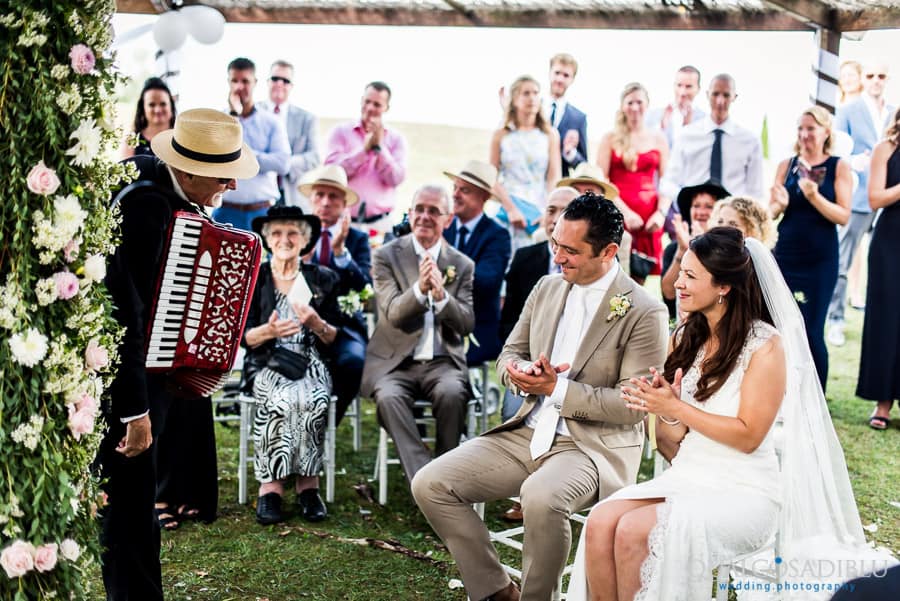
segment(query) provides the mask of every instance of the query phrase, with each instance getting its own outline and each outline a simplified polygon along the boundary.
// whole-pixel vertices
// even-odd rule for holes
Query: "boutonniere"
[[[454,265],[450,265],[444,270],[443,279],[443,284],[446,285],[452,283],[456,279],[457,273],[456,267]]]
[[[614,296],[610,301],[610,311],[605,320],[610,321],[615,317],[623,317],[631,308],[633,306],[631,300],[627,298],[626,294],[622,293]]]
[[[804,304],[807,302],[807,298],[804,292],[802,291],[797,291],[793,293],[793,296],[795,300],[798,304]]]
[[[360,291],[351,290],[347,295],[339,296],[337,299],[340,310],[345,314],[352,317],[358,312],[363,310],[367,301],[374,296],[374,291],[371,285],[368,284]]]

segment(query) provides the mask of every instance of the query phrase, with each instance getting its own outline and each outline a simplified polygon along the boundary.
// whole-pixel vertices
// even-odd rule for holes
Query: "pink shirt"
[[[336,126],[331,132],[328,142],[328,153],[324,163],[341,165],[349,178],[348,186],[355,191],[366,204],[366,216],[372,216],[391,212],[395,204],[395,189],[406,177],[406,141],[399,132],[385,128],[380,151],[364,151],[364,141],[366,134],[360,121]],[[356,217],[360,205],[356,204],[350,208],[352,216]]]

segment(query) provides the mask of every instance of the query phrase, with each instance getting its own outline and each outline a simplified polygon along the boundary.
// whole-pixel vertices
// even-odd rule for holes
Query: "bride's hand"
[[[680,399],[680,390],[682,374],[680,368],[676,373],[672,384],[668,383],[656,370],[652,370],[653,382],[649,381],[645,378],[634,378],[630,379],[631,386],[622,386],[622,396],[627,408],[670,417],[674,417],[682,403]]]

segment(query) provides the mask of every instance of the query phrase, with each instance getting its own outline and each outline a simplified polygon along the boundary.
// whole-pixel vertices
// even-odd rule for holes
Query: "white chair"
[[[473,398],[476,403],[474,410],[474,419],[469,421],[467,435],[469,439],[488,430],[488,418],[498,411],[501,401],[502,393],[500,388],[497,384],[490,380],[491,362],[486,362],[478,366],[469,367],[468,372],[470,384],[473,394]]]

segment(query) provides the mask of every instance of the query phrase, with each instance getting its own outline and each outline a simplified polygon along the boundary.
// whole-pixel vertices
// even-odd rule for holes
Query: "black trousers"
[[[160,548],[160,532],[154,509],[156,494],[156,443],[136,457],[127,458],[115,450],[126,433],[126,425],[116,418],[107,418],[109,427],[100,446],[95,466],[104,482],[103,489],[108,496],[107,504],[101,511],[102,573],[108,601],[161,601],[163,597],[159,556]],[[150,417],[155,441],[164,422],[172,398],[164,391],[162,379],[148,375],[148,386],[151,403]]]

